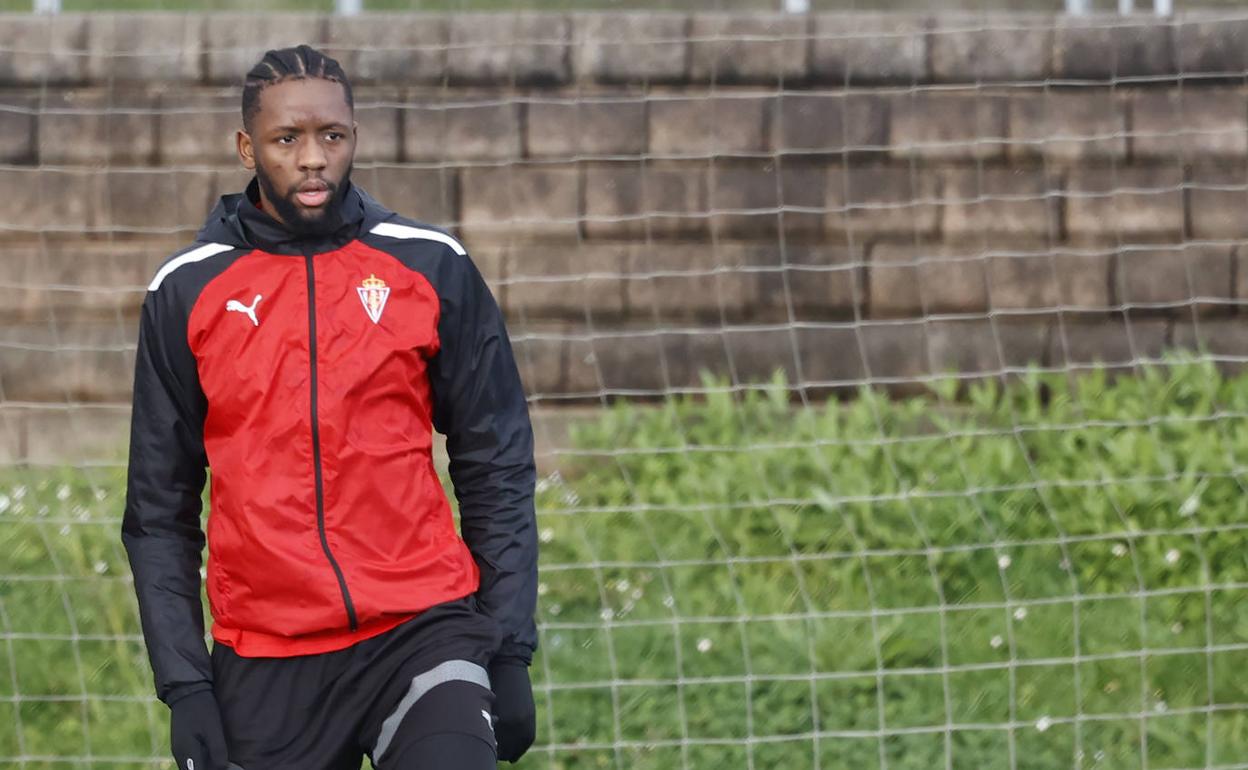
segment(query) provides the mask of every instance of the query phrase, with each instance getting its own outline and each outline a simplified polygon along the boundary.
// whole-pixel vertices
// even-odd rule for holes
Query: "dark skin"
[[[246,128],[237,132],[236,147],[243,166],[256,172],[259,181],[261,209],[294,232],[318,232],[334,217],[350,175],[359,130],[341,84],[320,78],[288,79],[266,87],[260,93],[258,110]]]

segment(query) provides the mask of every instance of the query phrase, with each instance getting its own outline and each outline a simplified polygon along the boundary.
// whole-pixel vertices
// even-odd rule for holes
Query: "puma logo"
[[[262,295],[257,294],[250,306],[243,305],[241,301],[232,299],[226,303],[226,311],[229,312],[233,311],[243,313],[252,321],[253,325],[258,327],[259,323],[255,312],[258,305],[262,298]]]

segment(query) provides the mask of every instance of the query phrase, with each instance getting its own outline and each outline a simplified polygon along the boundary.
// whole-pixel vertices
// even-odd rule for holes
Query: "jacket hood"
[[[224,195],[219,199],[196,236],[196,241],[221,243],[244,249],[258,249],[269,253],[299,255],[328,251],[338,248],[355,239],[377,224],[396,215],[349,181],[338,212],[341,224],[326,233],[313,235],[297,234],[257,207],[253,201],[259,200],[258,183],[254,176],[244,192]]]

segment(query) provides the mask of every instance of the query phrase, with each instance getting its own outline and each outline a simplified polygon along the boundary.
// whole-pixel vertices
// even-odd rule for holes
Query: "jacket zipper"
[[[351,632],[359,629],[356,612],[342,571],[329,546],[325,527],[321,445],[320,441],[318,407],[318,371],[314,273],[312,254],[304,251],[306,269],[308,298],[311,405],[311,425],[313,445],[317,524],[322,548],[336,576],[345,606]]]

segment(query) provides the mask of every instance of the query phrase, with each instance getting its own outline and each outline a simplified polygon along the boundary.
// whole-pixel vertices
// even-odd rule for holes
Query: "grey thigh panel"
[[[437,685],[452,681],[466,681],[490,689],[488,674],[482,666],[466,660],[450,660],[414,677],[406,694],[389,716],[383,721],[376,745],[371,757],[374,762],[379,760],[390,744],[402,720],[420,698]]]

